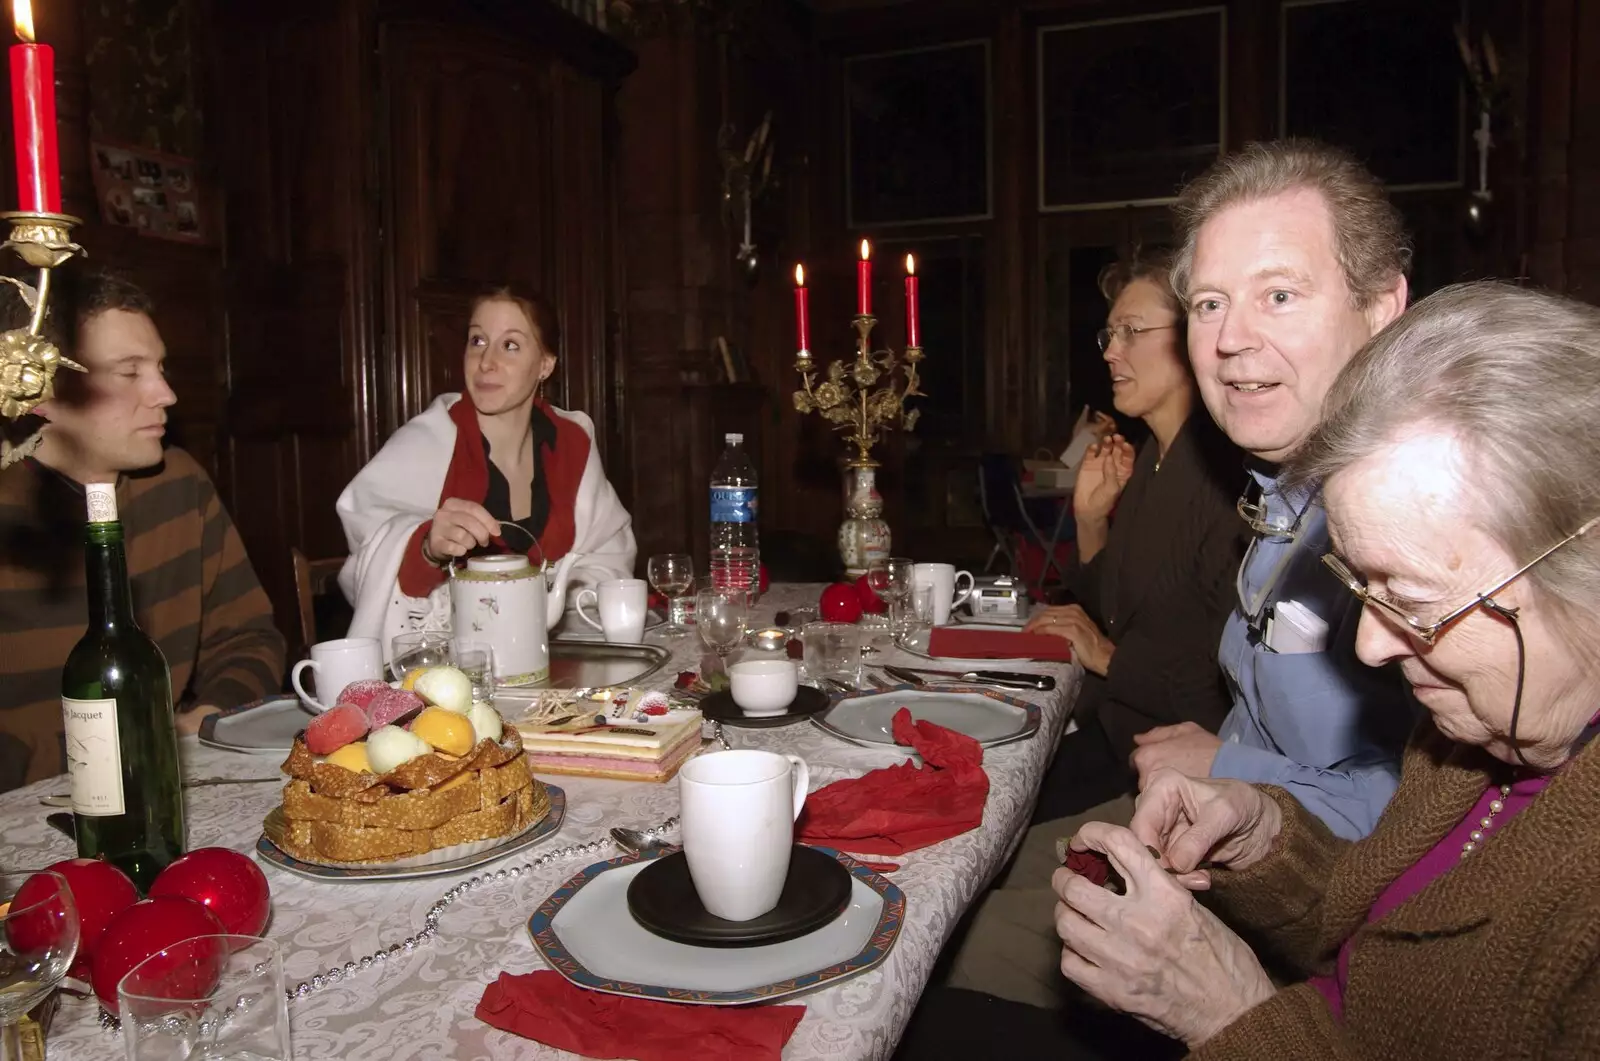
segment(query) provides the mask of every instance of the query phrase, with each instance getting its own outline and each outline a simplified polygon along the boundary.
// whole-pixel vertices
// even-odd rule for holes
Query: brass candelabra
[[[63,366],[80,372],[85,369],[65,356],[41,334],[47,311],[52,270],[83,250],[71,240],[71,229],[79,220],[68,215],[27,212],[0,213],[0,219],[10,224],[10,235],[3,245],[16,253],[29,266],[38,270],[38,283],[34,287],[12,277],[0,277],[17,287],[31,312],[28,326],[0,333],[0,420],[0,469],[30,453],[38,444],[38,433],[23,419],[39,405],[53,397],[56,371]]]
[[[905,408],[906,399],[927,396],[920,388],[918,366],[924,356],[921,346],[907,347],[900,356],[888,348],[874,350],[870,339],[877,319],[871,315],[857,315],[852,319],[857,334],[855,358],[849,363],[842,359],[828,364],[825,382],[817,383],[818,367],[807,350],[800,350],[794,365],[804,388],[793,393],[794,406],[799,413],[820,412],[857,452],[847,465],[856,468],[876,468],[870,452],[883,434],[892,429],[913,430],[920,410]]]

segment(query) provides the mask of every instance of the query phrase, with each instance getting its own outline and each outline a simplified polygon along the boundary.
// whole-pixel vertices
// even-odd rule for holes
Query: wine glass
[[[905,606],[912,591],[914,572],[914,561],[908,558],[891,557],[871,560],[867,574],[868,586],[888,603],[891,635],[897,637],[903,633]]]
[[[7,900],[0,918],[0,1061],[20,1061],[22,1055],[17,1028],[18,1022],[54,989],[67,972],[77,952],[80,931],[79,918],[67,880],[58,873],[43,871],[34,874],[12,873],[0,874],[0,894]]]
[[[695,601],[696,628],[702,642],[716,653],[726,669],[727,654],[744,638],[748,621],[749,607],[748,594],[744,591],[712,588],[699,591]]]
[[[693,558],[686,554],[657,554],[649,558],[647,565],[647,577],[655,590],[669,599],[668,623],[661,633],[668,637],[681,637],[687,634],[687,595],[694,587]]]

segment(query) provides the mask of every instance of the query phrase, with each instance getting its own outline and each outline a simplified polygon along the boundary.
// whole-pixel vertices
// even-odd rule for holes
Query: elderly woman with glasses
[[[1427,712],[1407,750],[1399,789],[1370,837],[1354,842],[1337,839],[1286,790],[1158,772],[1144,791],[1129,829],[1089,824],[1071,842],[1077,852],[1101,852],[1124,882],[1120,895],[1064,868],[1055,875],[1062,972],[1100,999],[1187,1043],[1196,1059],[1600,1057],[1600,746],[1590,743],[1600,724],[1600,533],[1594,533],[1600,508],[1600,309],[1544,294],[1482,282],[1446,289],[1423,301],[1369,344],[1344,370],[1327,401],[1324,423],[1294,459],[1295,475],[1323,481],[1333,547],[1327,564],[1364,605],[1356,649],[1369,666],[1397,664]],[[1277,988],[1232,925],[1302,972],[1305,982]],[[1210,889],[1206,906],[1190,893]]]

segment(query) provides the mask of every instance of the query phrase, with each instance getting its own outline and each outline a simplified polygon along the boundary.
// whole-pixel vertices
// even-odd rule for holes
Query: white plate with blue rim
[[[799,937],[770,944],[735,948],[698,946],[655,935],[626,913],[628,885],[651,861],[675,848],[645,856],[630,855],[591,865],[561,885],[539,906],[527,924],[535,946],[550,967],[573,984],[605,993],[703,1005],[732,1005],[774,1001],[815,989],[871,969],[885,959],[898,937],[905,912],[905,896],[897,886],[867,867],[829,848],[816,849],[837,858],[852,873],[850,905],[829,924]]]
[[[296,696],[279,694],[217,713],[202,719],[198,737],[200,743],[223,750],[240,753],[287,755],[291,750],[295,735],[304,730],[315,714],[304,706]]]
[[[1029,739],[1039,730],[1042,715],[1038,706],[989,688],[954,685],[930,690],[904,684],[884,690],[863,691],[844,696],[827,711],[811,717],[812,724],[834,736],[858,745],[910,751],[894,741],[892,718],[902,707],[909,711],[913,721],[927,721],[971,737],[986,748]]]

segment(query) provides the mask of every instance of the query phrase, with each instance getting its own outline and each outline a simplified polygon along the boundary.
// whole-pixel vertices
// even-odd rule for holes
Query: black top
[[[546,448],[554,450],[557,434],[555,425],[538,406],[534,405],[531,411],[530,428],[533,440],[533,471],[531,485],[531,501],[529,515],[521,520],[512,520],[509,482],[490,457],[490,444],[486,435],[482,441],[488,472],[488,485],[483,507],[500,523],[513,523],[525,530],[536,542],[545,529],[550,513],[550,495],[543,467],[543,453]]]

